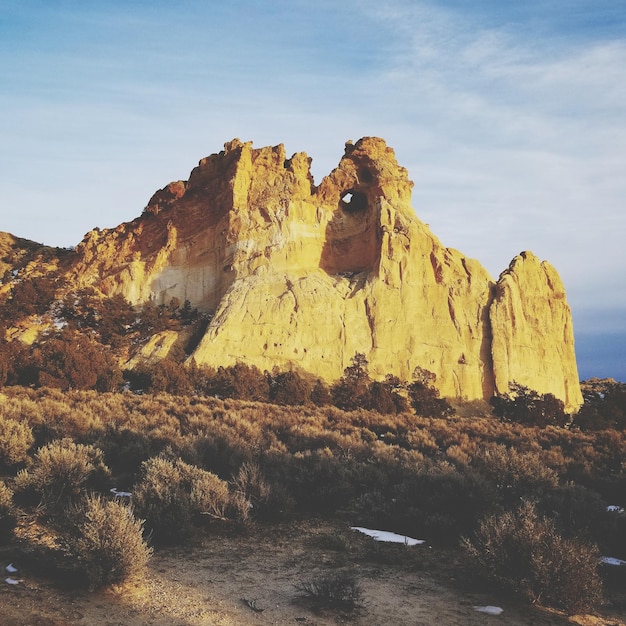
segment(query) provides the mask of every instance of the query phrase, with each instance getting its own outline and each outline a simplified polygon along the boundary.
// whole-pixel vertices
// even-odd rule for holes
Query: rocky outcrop
[[[549,392],[564,400],[568,407],[582,403],[574,352],[574,336],[570,309],[567,303],[564,286],[556,270],[546,261],[542,262],[530,252],[524,252],[514,258],[508,269],[501,274],[496,286],[496,293],[490,308],[494,376],[497,389],[506,389],[510,380],[515,380],[541,393]]]
[[[150,299],[163,304],[175,297],[214,314],[210,327],[190,358],[199,364],[228,365],[242,360],[262,368],[297,368],[330,381],[337,379],[356,352],[366,353],[372,377],[393,373],[407,380],[418,365],[435,373],[441,394],[472,399],[490,397],[496,391],[507,391],[510,380],[556,394],[572,407],[580,402],[569,311],[557,272],[525,252],[496,283],[478,262],[444,246],[416,216],[411,205],[411,180],[382,138],[365,138],[347,145],[338,167],[315,186],[310,173],[310,159],[302,152],[287,158],[283,145],[258,149],[234,139],[222,152],[203,159],[187,180],[173,183],[155,194],[140,218],[111,230],[90,232],[78,247],[69,278],[76,285],[94,285],[108,295],[121,294],[137,305]]]

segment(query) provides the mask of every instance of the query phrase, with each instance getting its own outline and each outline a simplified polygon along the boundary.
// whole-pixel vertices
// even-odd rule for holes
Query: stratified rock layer
[[[264,369],[300,369],[330,381],[338,379],[356,352],[365,353],[373,378],[391,373],[408,380],[417,365],[434,372],[442,395],[476,399],[507,391],[512,380],[563,399],[571,409],[582,401],[577,378],[570,312],[556,271],[527,252],[517,258],[496,284],[478,262],[442,245],[411,209],[411,181],[382,139],[368,137],[347,145],[339,166],[316,187],[310,174],[310,160],[303,152],[287,158],[283,146],[253,149],[251,143],[229,142],[224,151],[202,160],[186,182],[174,182],[155,194],[140,218],[109,231],[91,231],[79,246],[70,279],[79,285],[95,285],[108,295],[121,294],[136,304],[150,300],[165,304],[174,296],[215,315],[191,358],[198,364],[229,365],[241,360]]]

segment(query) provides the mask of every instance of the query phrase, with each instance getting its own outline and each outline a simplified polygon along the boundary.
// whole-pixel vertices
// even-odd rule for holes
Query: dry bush
[[[565,536],[572,537],[577,536],[600,540],[604,534],[603,526],[607,516],[606,504],[599,494],[583,486],[569,484],[549,491],[537,502],[537,510],[555,521]]]
[[[177,459],[173,460],[163,457],[155,457],[143,463],[143,477],[134,490],[134,503],[139,514],[144,517],[149,528],[153,531],[155,540],[164,543],[175,543],[188,537],[192,531],[194,521],[202,514],[210,518],[225,519],[231,501],[227,483],[211,473]]]
[[[31,467],[18,473],[15,483],[16,491],[33,491],[41,497],[41,504],[48,513],[59,513],[76,497],[87,490],[102,487],[109,477],[109,470],[104,463],[102,451],[91,445],[76,444],[68,438],[55,441],[39,449],[35,456]]]
[[[98,496],[92,496],[87,498],[82,508],[73,551],[86,575],[91,588],[120,583],[143,573],[152,552],[143,537],[143,520],[136,519],[131,508],[116,501],[107,501]]]
[[[364,524],[391,529],[402,534],[424,538],[440,544],[456,545],[461,535],[469,533],[476,528],[479,519],[492,509],[495,495],[493,486],[476,472],[467,471],[462,473],[446,462],[428,462],[411,472],[407,470],[387,486],[366,493],[356,500],[355,509]],[[392,478],[394,473],[387,473]]]
[[[359,581],[354,571],[342,570],[318,575],[301,581],[295,585],[297,590],[307,595],[312,600],[315,610],[328,609],[338,609],[350,612],[363,607],[363,592]]]
[[[523,451],[511,448],[501,444],[491,444],[481,448],[474,458],[472,466],[492,481],[503,501],[514,502],[520,498],[531,494],[538,495],[549,489],[557,488],[558,482],[558,474],[546,464],[545,454],[541,450]]]
[[[13,502],[13,492],[6,485],[3,481],[0,481],[0,543],[2,543],[9,540],[11,534],[17,523],[17,512]]]
[[[268,511],[272,490],[270,485],[265,478],[258,464],[254,463],[243,463],[238,472],[231,482],[234,491],[242,507],[242,517],[247,517],[247,514],[251,514],[255,517],[263,517]]]
[[[0,465],[7,467],[16,465],[23,462],[27,459],[28,452],[34,442],[32,430],[25,422],[5,418],[5,419],[0,418]]]
[[[464,540],[464,546],[468,553],[485,571],[490,578],[499,584],[520,594],[533,602],[537,602],[575,612],[592,608],[600,602],[602,595],[602,584],[598,572],[599,554],[596,547],[583,541],[565,538],[559,534],[553,522],[538,516],[534,505],[526,502],[518,510],[488,517],[483,520],[473,538]]]

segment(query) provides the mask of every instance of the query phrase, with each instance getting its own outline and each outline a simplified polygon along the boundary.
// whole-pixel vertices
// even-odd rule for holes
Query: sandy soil
[[[268,526],[260,525],[246,532],[222,530],[189,546],[157,550],[145,579],[105,591],[91,592],[65,588],[57,581],[37,576],[37,572],[22,567],[16,576],[23,581],[18,585],[0,584],[0,625],[5,626],[57,626],[82,625],[115,626],[242,626],[300,624],[320,626],[349,623],[358,626],[455,626],[505,625],[510,626],[562,626],[574,623],[586,626],[625,625],[619,618],[567,617],[518,602],[491,590],[484,582],[473,580],[459,568],[451,554],[433,549],[425,545],[409,547],[381,544],[336,523],[315,521]],[[363,607],[352,613],[317,609],[295,586],[319,573],[334,571],[346,567],[357,573],[363,589]],[[504,610],[500,616],[476,612],[474,606],[496,605]]]

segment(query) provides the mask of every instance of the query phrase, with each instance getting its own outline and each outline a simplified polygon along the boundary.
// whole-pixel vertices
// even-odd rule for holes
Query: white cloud
[[[273,4],[270,12],[244,0],[215,9],[201,3],[187,3],[184,12],[159,5],[155,10],[106,11],[107,15],[49,12],[50,26],[37,42],[32,32],[1,44],[0,78],[9,87],[0,94],[0,129],[5,149],[0,156],[0,181],[3,185],[2,228],[51,244],[73,245],[93,226],[110,226],[137,216],[155,189],[187,175],[196,162],[235,136],[259,146],[284,142],[288,152],[305,150],[314,158],[313,171],[317,181],[338,163],[345,140],[367,135],[384,136],[416,184],[413,195],[416,212],[444,242],[483,262],[495,277],[521,249],[529,249],[552,262],[561,274],[577,312],[593,303],[626,311],[626,293],[614,286],[624,284],[626,217],[623,205],[626,194],[626,41],[598,34],[554,33],[545,25],[544,14],[523,22],[525,8],[508,4],[492,15],[471,13],[481,4],[446,2],[461,9],[412,0],[329,2],[312,3],[297,0]],[[578,2],[578,11],[587,6],[598,12],[596,4]],[[515,11],[515,19],[505,22],[507,11]]]

